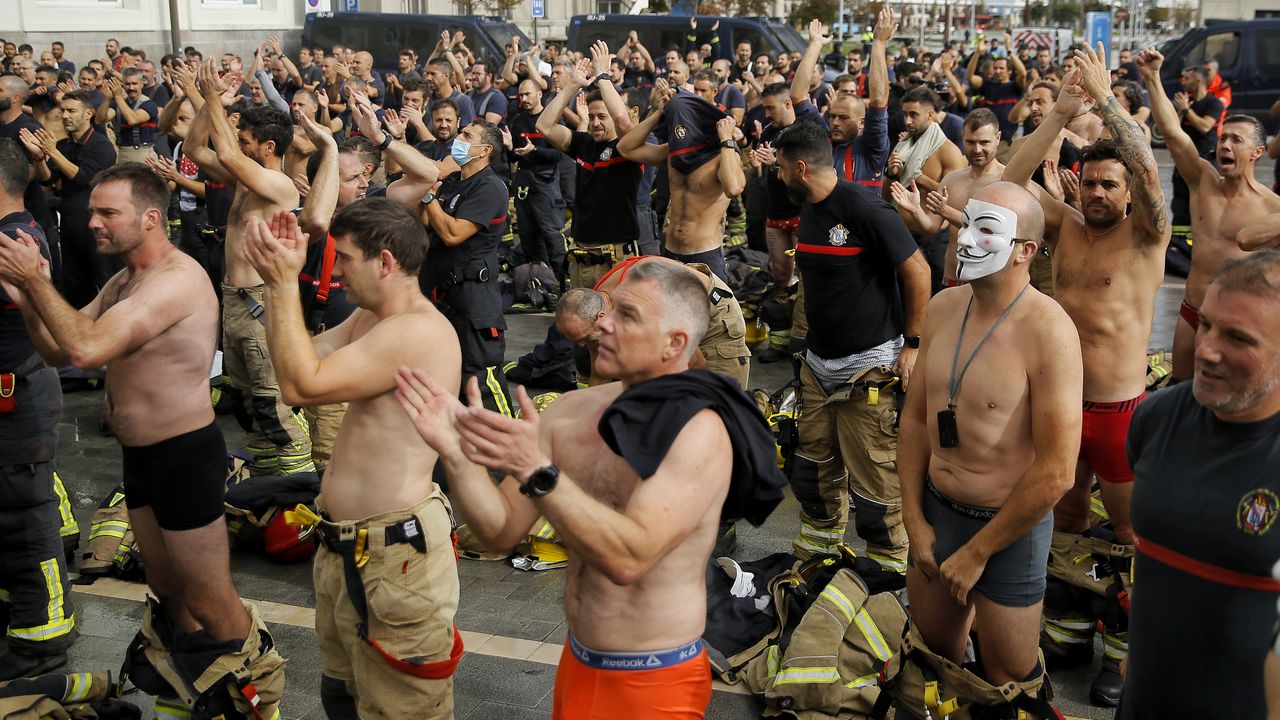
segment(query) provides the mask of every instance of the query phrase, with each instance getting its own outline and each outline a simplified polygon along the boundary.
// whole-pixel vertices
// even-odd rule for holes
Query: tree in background
[[[835,17],[838,11],[838,0],[803,0],[793,6],[792,10],[788,17],[788,21],[795,26],[804,27],[812,20],[816,19],[829,24]]]

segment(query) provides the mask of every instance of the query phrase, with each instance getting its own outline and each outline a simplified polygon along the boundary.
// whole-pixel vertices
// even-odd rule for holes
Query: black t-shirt
[[[234,200],[235,190],[235,183],[225,184],[205,179],[205,203],[207,210],[207,220],[209,225],[216,228],[225,228],[227,223],[231,206]]]
[[[1017,128],[1016,124],[1009,120],[1010,111],[1023,94],[1020,86],[1015,81],[998,82],[993,79],[985,79],[979,91],[979,106],[988,108],[996,115],[1003,138],[1012,138]]]
[[[1065,139],[1061,142],[1058,163],[1058,169],[1070,169],[1078,175],[1080,171],[1079,162],[1079,149],[1070,141]],[[1045,182],[1042,162],[1036,168],[1032,176],[1032,180],[1043,187],[1045,186]]]
[[[1132,500],[1132,523],[1139,540],[1129,621],[1129,658],[1124,692],[1116,718],[1262,718],[1266,716],[1262,666],[1276,619],[1277,592],[1222,584],[1174,567],[1151,556],[1155,545],[1226,571],[1266,579],[1280,554],[1280,530],[1272,526],[1280,512],[1280,416],[1255,423],[1225,423],[1194,399],[1192,382],[1157,392],[1138,406],[1128,432],[1127,455],[1136,475]]]
[[[576,242],[586,245],[632,242],[638,238],[638,222],[635,202],[642,175],[642,166],[626,159],[617,150],[618,139],[596,142],[589,133],[574,132],[568,150],[577,167],[574,236]]]
[[[786,185],[782,182],[776,169],[771,168],[766,171],[767,208],[766,218],[776,220],[786,220],[797,217],[800,213],[800,207],[790,200]],[[795,118],[794,124],[809,122],[827,130],[826,121],[811,102],[804,102],[794,106]],[[771,124],[763,129],[761,141],[772,143],[786,127]]]
[[[892,205],[871,190],[841,179],[827,198],[817,203],[805,203],[802,208],[795,260],[805,282],[805,308],[810,328],[808,346],[818,357],[830,359],[846,357],[881,344],[901,335],[904,321],[896,271],[899,265],[917,251],[917,244]]]
[[[73,177],[64,177],[56,164],[49,160],[53,183],[60,181],[60,194],[62,202],[60,207],[61,225],[64,234],[70,230],[78,234],[88,235],[88,205],[91,192],[90,184],[96,173],[115,164],[117,153],[106,135],[91,127],[76,141],[66,137],[55,144],[59,152],[78,168],[78,173]]]
[[[0,123],[0,138],[12,139],[17,145],[27,160],[31,163],[31,155],[24,144],[19,140],[20,130],[25,128],[34,133],[42,128],[39,122],[26,113],[21,113],[10,123]],[[33,180],[28,185],[24,194],[24,203],[27,210],[45,222],[49,222],[52,217],[48,210],[45,195],[38,182]]]
[[[1204,134],[1187,122],[1181,123],[1181,129],[1189,135],[1196,147],[1198,153],[1202,156],[1207,156],[1215,153],[1218,137],[1218,127],[1224,110],[1221,100],[1212,94],[1206,94],[1204,98],[1198,101],[1192,101],[1190,107],[1192,112],[1201,117],[1212,117],[1216,123]]]
[[[420,282],[429,297],[433,288],[446,289],[444,279],[457,268],[482,261],[487,266],[494,282],[497,276],[497,248],[506,229],[509,194],[505,185],[489,166],[470,177],[463,180],[461,173],[454,173],[445,180],[438,194],[438,201],[449,216],[477,223],[481,228],[463,243],[452,247],[445,245],[434,233],[430,233],[430,246],[427,263]]]
[[[647,95],[654,85],[655,77],[655,73],[644,70],[636,70],[628,66],[624,72],[623,88],[634,88],[643,92]]]
[[[12,301],[0,287],[0,373],[13,371],[29,358],[35,351],[25,327],[20,310],[11,305]],[[11,238],[18,239],[16,230],[20,229],[39,240],[41,254],[46,260],[50,259],[50,253],[45,234],[32,215],[24,210],[0,217],[0,231]]]
[[[509,158],[518,164],[520,173],[529,174],[539,182],[548,182],[554,179],[563,153],[548,144],[543,134],[535,127],[540,114],[533,114],[522,108],[509,120],[509,126],[513,139],[513,148],[519,148],[528,143],[532,143],[535,149],[527,155],[522,156],[512,153]]]

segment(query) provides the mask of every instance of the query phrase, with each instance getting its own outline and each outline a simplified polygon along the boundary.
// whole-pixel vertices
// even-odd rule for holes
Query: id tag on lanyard
[[[937,422],[939,437],[939,445],[943,448],[954,448],[958,446],[958,430],[955,411],[950,408],[937,412]]]

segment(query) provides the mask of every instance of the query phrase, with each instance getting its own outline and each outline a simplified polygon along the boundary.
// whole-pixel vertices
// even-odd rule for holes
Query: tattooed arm
[[[1082,81],[1086,90],[1094,99],[1101,113],[1105,125],[1111,133],[1123,162],[1132,175],[1130,186],[1134,223],[1144,243],[1168,245],[1171,235],[1171,226],[1167,207],[1159,177],[1157,164],[1150,145],[1138,124],[1120,105],[1110,89],[1110,77],[1099,45],[1099,53],[1090,48],[1075,51],[1081,70]]]

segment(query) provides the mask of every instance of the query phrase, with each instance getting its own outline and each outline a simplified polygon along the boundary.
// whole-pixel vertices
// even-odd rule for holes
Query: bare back
[[[940,448],[938,440],[937,413],[947,408],[952,364],[971,288],[965,287],[942,291],[929,306],[929,323],[933,329],[925,357],[927,431],[932,450],[928,471],[939,492],[960,502],[985,507],[1000,507],[1036,459],[1032,430],[1032,407],[1036,386],[1033,376],[1048,363],[1044,355],[1053,351],[1053,326],[1070,326],[1071,320],[1052,299],[1031,288],[985,343],[963,377],[955,411],[960,442],[956,448]],[[975,314],[970,316],[959,352],[960,369],[998,316],[980,317]]]
[[[1097,230],[1088,227],[1079,213],[1072,210],[1064,214],[1052,258],[1055,297],[1075,324],[1080,336],[1084,367],[1084,399],[1090,401],[1113,402],[1131,399],[1141,394],[1146,386],[1146,358],[1156,296],[1164,277],[1165,243],[1141,243],[1133,216],[1127,217],[1109,230]]]
[[[1211,163],[1201,159],[1202,169],[1196,191],[1191,193],[1190,205],[1194,243],[1190,269],[1186,284],[1186,301],[1198,309],[1202,302],[1209,284],[1227,262],[1244,257],[1248,252],[1240,249],[1236,242],[1240,229],[1265,216],[1280,213],[1280,196],[1256,183],[1242,182],[1235,188],[1230,188]]]
[[[283,202],[274,202],[249,190],[244,184],[238,184],[228,216],[225,244],[225,284],[234,287],[251,287],[263,284],[261,277],[244,256],[243,232],[246,219],[256,216],[268,222],[277,211],[290,211],[299,206],[299,196],[291,181],[280,171],[266,170],[277,174],[288,187],[287,191],[282,191]]]
[[[134,277],[127,268],[114,275],[85,312],[97,320],[113,312],[141,313],[152,319],[163,316],[168,326],[140,346],[130,349],[107,362],[107,418],[111,429],[124,446],[147,446],[206,426],[215,419],[209,397],[209,378],[216,346],[219,324],[219,303],[201,266],[186,254],[173,248],[158,263]]]
[[[423,442],[397,401],[393,371],[386,373],[387,391],[366,399],[352,400],[337,434],[331,464],[323,476],[321,491],[327,511],[334,520],[355,520],[415,505],[432,491],[433,471],[438,455],[430,446]],[[350,334],[343,349],[362,351],[376,345],[379,355],[393,353],[396,357],[378,357],[378,364],[392,368],[402,366],[423,368],[455,394],[459,390],[461,358],[456,341],[450,345],[439,340],[443,337],[457,337],[447,321],[423,296],[412,311],[379,320],[373,312],[358,308],[346,322],[328,332]],[[397,342],[389,343],[368,336],[378,325],[382,334],[391,333]]]
[[[728,456],[711,465],[710,477],[688,479],[722,487],[694,531],[635,583],[619,586],[575,553],[570,554],[564,595],[567,622],[575,637],[587,646],[604,651],[641,651],[673,648],[700,638],[705,628],[705,566],[715,543],[721,510],[727,489],[731,461]],[[619,382],[569,393],[552,405],[543,417],[552,442],[552,456],[557,465],[591,496],[618,512],[626,512],[631,496],[642,481],[624,459],[611,452],[596,430],[601,415],[624,389]]]
[[[722,242],[722,225],[730,200],[724,193],[718,177],[718,163],[722,161],[718,158],[703,165],[687,175],[669,167],[670,194],[669,227],[666,240],[668,249],[675,253],[688,255],[718,249]]]

